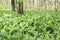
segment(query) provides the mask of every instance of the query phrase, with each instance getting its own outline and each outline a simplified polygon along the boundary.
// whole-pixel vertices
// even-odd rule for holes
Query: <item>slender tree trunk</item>
[[[30,0],[29,1],[29,9],[30,7]]]
[[[55,0],[55,11],[59,10],[58,9],[58,0]]]
[[[11,10],[14,11],[15,11],[15,1],[13,0],[11,0]]]
[[[55,1],[55,11],[57,11],[56,6],[56,0]]]
[[[37,6],[38,10],[41,10],[42,8],[42,1],[41,0],[37,0]]]
[[[18,2],[18,13],[21,14],[23,13],[23,2]]]
[[[34,9],[34,0],[33,1],[33,11]]]
[[[46,0],[44,0],[45,10],[47,9]]]

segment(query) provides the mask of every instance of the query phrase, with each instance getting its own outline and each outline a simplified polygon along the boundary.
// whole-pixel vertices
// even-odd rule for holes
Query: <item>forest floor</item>
[[[25,13],[23,14],[19,14],[16,12],[7,11],[3,10],[0,10],[0,40],[60,40],[60,11],[57,12],[53,11],[46,11],[48,12],[44,11],[25,11]]]

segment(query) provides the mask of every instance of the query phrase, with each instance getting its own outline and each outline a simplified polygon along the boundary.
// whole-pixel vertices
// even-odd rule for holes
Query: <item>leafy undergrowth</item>
[[[15,12],[8,11],[0,10],[0,40],[60,40],[60,12],[58,11],[59,12],[52,11],[48,11],[46,14],[46,11],[25,11],[25,13],[21,15],[20,13],[20,15]]]

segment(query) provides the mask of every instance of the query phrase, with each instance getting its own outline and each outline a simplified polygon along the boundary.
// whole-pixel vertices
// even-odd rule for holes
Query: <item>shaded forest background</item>
[[[34,9],[42,10],[46,9],[53,10],[60,10],[60,0],[23,0],[23,2],[24,6],[23,4],[24,10],[27,9],[36,10]],[[11,7],[11,0],[0,0],[0,9],[8,10],[9,9],[10,11]],[[14,0],[15,2],[15,7],[16,9],[18,4],[16,4],[16,0]]]

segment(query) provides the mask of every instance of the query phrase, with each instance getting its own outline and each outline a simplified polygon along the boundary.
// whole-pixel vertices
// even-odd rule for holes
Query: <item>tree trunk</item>
[[[23,2],[18,2],[18,12],[19,14],[23,14]]]
[[[14,11],[15,11],[15,1],[13,0],[11,0],[11,10]]]
[[[58,0],[55,0],[55,11],[58,11]]]

